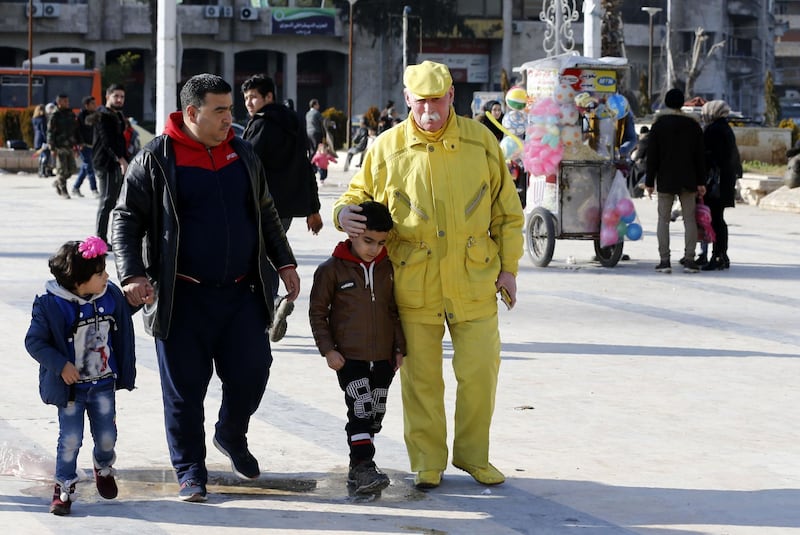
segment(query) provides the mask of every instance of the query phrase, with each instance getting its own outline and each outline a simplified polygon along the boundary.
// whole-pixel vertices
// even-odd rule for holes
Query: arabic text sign
[[[336,10],[328,8],[272,8],[272,34],[310,35],[335,35],[335,18]]]

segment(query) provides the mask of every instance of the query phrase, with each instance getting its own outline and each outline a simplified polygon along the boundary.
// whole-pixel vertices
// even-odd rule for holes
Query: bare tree
[[[702,27],[698,27],[695,31],[691,55],[687,62],[686,71],[686,81],[684,93],[687,99],[693,96],[695,82],[700,75],[707,59],[711,57],[717,50],[724,46],[725,42],[723,41],[713,44],[705,55],[703,55],[704,45],[708,38],[708,36]]]

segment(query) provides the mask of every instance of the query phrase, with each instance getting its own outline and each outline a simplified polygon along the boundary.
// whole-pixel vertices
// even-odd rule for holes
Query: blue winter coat
[[[40,364],[39,375],[39,386],[41,399],[44,403],[64,407],[68,404],[70,394],[70,386],[65,383],[61,377],[61,373],[67,360],[75,364],[75,355],[70,343],[72,336],[68,322],[58,302],[60,298],[49,292],[35,298],[32,309],[32,317],[31,324],[25,338],[25,347],[32,357]],[[131,310],[121,290],[110,281],[107,286],[106,294],[114,300],[114,325],[110,335],[117,366],[116,389],[133,390],[135,382],[135,341]]]

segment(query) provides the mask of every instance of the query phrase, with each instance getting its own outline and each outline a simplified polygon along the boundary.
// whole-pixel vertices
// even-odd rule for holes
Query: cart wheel
[[[594,239],[594,247],[597,258],[603,267],[614,267],[619,261],[622,255],[624,243],[624,241],[621,241],[609,247],[601,247],[599,239]]]
[[[526,240],[528,249],[528,253],[535,266],[542,267],[546,267],[550,262],[552,258],[555,244],[555,227],[553,215],[546,209],[542,207],[536,207],[532,211],[529,217],[526,232]]]

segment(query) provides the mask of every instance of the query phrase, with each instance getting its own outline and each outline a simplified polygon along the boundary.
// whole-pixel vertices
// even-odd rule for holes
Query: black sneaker
[[[698,273],[700,270],[699,266],[694,262],[696,261],[687,258],[683,264],[683,269],[684,273]]]
[[[50,507],[49,512],[58,516],[62,516],[69,515],[71,510],[71,505],[75,491],[75,484],[70,485],[68,488],[64,488],[59,484],[55,484],[53,496]]]
[[[354,487],[355,494],[368,494],[377,493],[389,486],[390,482],[389,478],[386,474],[379,470],[373,461],[365,461],[350,467],[348,474],[348,483]]]
[[[94,471],[97,489],[100,496],[106,499],[113,499],[117,497],[118,493],[118,488],[115,479],[115,470],[110,466],[103,468],[95,468]]]
[[[181,482],[179,494],[179,498],[183,501],[190,502],[205,502],[207,499],[207,493],[205,485],[192,479]]]
[[[671,273],[672,271],[670,262],[668,260],[666,261],[661,261],[655,268],[656,271],[662,273]]]
[[[240,448],[231,447],[227,445],[223,445],[215,434],[213,441],[214,446],[223,454],[230,459],[233,473],[243,479],[257,479],[260,475],[260,470],[258,462],[255,458],[249,451],[246,445]]]

